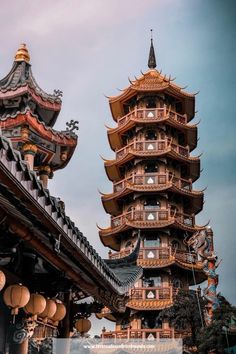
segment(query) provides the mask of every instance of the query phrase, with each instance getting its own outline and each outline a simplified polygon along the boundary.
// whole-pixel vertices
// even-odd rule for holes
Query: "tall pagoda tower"
[[[178,289],[188,290],[190,286],[199,284],[207,279],[208,275],[209,262],[206,258],[206,253],[199,252],[199,242],[205,251],[208,247],[210,237],[212,246],[212,231],[195,223],[195,216],[203,209],[203,191],[194,190],[193,183],[200,177],[200,156],[192,157],[192,151],[197,147],[197,125],[191,123],[195,113],[195,94],[188,93],[171,79],[156,69],[156,61],[152,38],[148,62],[149,69],[138,78],[130,82],[130,86],[122,91],[120,95],[108,98],[113,119],[118,125],[114,128],[108,128],[108,138],[111,148],[115,153],[115,160],[105,160],[105,169],[109,180],[113,182],[113,192],[109,194],[102,194],[102,201],[105,211],[112,216],[109,228],[99,230],[100,239],[105,246],[110,248],[109,257],[114,263],[129,255],[138,239],[142,240],[137,263],[143,267],[143,276],[130,291],[127,305],[128,309],[125,315],[117,316],[104,309],[104,317],[116,321],[116,329],[112,332],[103,331],[103,337],[152,339],[177,337],[183,335],[172,328],[168,321],[159,319],[160,311],[173,305]],[[215,276],[213,293],[206,290],[214,298],[217,281]],[[214,269],[215,261],[212,247],[211,252]]]
[[[0,81],[0,126],[2,134],[11,140],[14,149],[19,151],[24,159],[28,164],[29,170],[34,170],[42,183],[43,187],[47,188],[48,184],[48,179],[53,177],[53,173],[57,170],[65,167],[72,156],[77,144],[77,136],[73,130],[78,129],[75,121],[68,122],[66,131],[57,131],[53,128],[61,109],[62,100],[61,102],[62,91],[55,89],[53,94],[48,94],[39,87],[33,75],[30,62],[30,56],[26,45],[22,44],[17,51],[12,68],[8,75]]]

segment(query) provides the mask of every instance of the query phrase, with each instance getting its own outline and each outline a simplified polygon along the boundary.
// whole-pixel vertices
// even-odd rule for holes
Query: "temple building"
[[[131,81],[129,86],[117,96],[108,98],[112,117],[116,124],[115,128],[108,128],[108,138],[111,149],[115,152],[115,159],[105,161],[105,168],[108,179],[113,183],[113,191],[109,194],[102,193],[102,201],[105,211],[111,215],[110,226],[106,228],[100,228],[99,234],[103,245],[110,248],[109,254],[110,264],[114,265],[125,260],[132,253],[137,240],[142,240],[137,263],[143,270],[143,277],[138,280],[130,291],[125,314],[113,313],[105,308],[103,312],[104,317],[115,322],[115,331],[103,331],[103,338],[137,338],[150,339],[183,337],[184,333],[173,328],[167,320],[160,319],[160,311],[173,305],[176,295],[180,289],[188,290],[191,286],[200,284],[208,279],[208,286],[204,294],[209,301],[205,316],[210,321],[212,310],[217,305],[216,288],[218,279],[215,270],[216,258],[213,247],[213,234],[211,229],[196,223],[195,217],[203,208],[203,191],[194,189],[193,183],[200,177],[200,156],[193,156],[192,152],[197,147],[198,137],[197,124],[191,124],[195,114],[195,94],[189,93],[175,83],[173,79],[164,75],[156,69],[156,60],[152,38],[151,43],[148,64],[149,69],[140,76]],[[209,278],[209,269],[213,271]]]
[[[75,132],[78,128],[76,121],[70,121],[64,131],[55,131],[54,126],[60,112],[62,91],[57,90],[51,95],[44,92],[35,81],[32,72],[29,53],[24,43],[18,50],[10,73],[0,81],[0,247],[0,353],[13,354],[27,354],[29,342],[38,345],[46,338],[55,337],[69,338],[76,329],[82,334],[89,329],[88,317],[91,312],[99,312],[99,306],[106,306],[112,313],[126,312],[127,292],[142,275],[142,268],[137,264],[140,242],[138,241],[129,257],[114,264],[101,258],[72,220],[66,214],[66,207],[63,201],[51,195],[48,188],[48,181],[57,170],[65,167],[74,153],[77,143],[77,136]],[[83,311],[78,302],[90,296],[96,301],[97,307],[92,311]]]

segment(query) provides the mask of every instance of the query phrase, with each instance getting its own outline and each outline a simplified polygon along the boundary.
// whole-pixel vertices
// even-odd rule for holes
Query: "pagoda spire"
[[[24,61],[28,63],[30,62],[30,56],[28,50],[26,46],[27,45],[23,43],[23,45],[22,43],[16,53],[15,57],[15,61]]]
[[[153,31],[151,28],[151,42],[149,54],[148,63],[148,67],[151,69],[155,69],[156,67],[156,63],[155,52],[153,44],[152,31]]]

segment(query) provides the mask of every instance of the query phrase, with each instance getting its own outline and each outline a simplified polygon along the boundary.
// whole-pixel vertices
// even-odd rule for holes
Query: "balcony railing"
[[[147,221],[154,222],[171,221],[174,219],[172,218],[170,209],[162,209],[154,210],[156,209],[152,209],[148,210],[133,210],[125,213],[117,217],[112,217],[111,220],[111,227],[114,228],[121,226],[126,223],[129,222],[134,222]]]
[[[125,156],[129,153],[152,153],[150,152],[157,153],[161,153],[169,150],[169,149],[175,152],[184,157],[188,157],[189,155],[189,147],[185,147],[172,142],[172,139],[168,138],[164,138],[166,139],[152,140],[146,140],[142,141],[138,140],[134,140],[130,143],[124,147],[116,151],[116,160],[122,159]]]
[[[131,290],[130,299],[131,300],[171,300],[173,297],[173,289],[170,285],[169,287],[144,287],[136,288]]]
[[[156,108],[148,109],[136,108],[131,112],[124,116],[118,119],[118,127],[119,127],[125,124],[131,119],[135,119],[144,121],[159,121],[170,118],[171,119],[177,121],[178,123],[185,124],[187,123],[187,117],[170,110],[165,106],[162,108]]]
[[[174,258],[187,264],[194,264],[198,262],[197,255],[194,253],[190,253],[184,250],[178,249],[174,249],[170,246],[166,247],[141,247],[139,252],[138,261],[141,265],[143,259],[144,260],[171,260]],[[117,259],[122,258],[129,255],[132,251],[132,248],[128,248],[119,252],[109,253],[109,258],[112,259]]]
[[[172,329],[161,329],[163,328],[155,329],[144,329],[136,330],[128,328],[128,329],[123,330],[115,331],[104,332],[102,335],[103,338],[124,339],[144,339],[142,340],[149,339],[153,339],[153,338],[158,340],[161,339],[165,339],[174,338],[174,330]]]
[[[177,188],[184,189],[188,191],[192,191],[192,182],[189,180],[187,180],[180,178],[175,177],[174,175],[169,172],[164,172],[162,173],[152,173],[138,174],[134,174],[118,182],[114,183],[114,193],[119,192],[120,192],[126,188],[131,185],[134,186],[153,186],[162,187],[171,183],[177,187]]]

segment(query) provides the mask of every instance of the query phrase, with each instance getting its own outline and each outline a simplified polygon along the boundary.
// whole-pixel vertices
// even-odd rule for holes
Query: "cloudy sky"
[[[118,93],[117,88],[128,87],[128,79],[140,74],[140,70],[146,71],[150,38],[149,29],[153,27],[158,69],[177,78],[175,82],[183,86],[187,85],[190,92],[201,91],[197,98],[197,113],[195,121],[201,120],[199,128],[199,146],[194,153],[204,152],[202,159],[203,174],[196,184],[196,188],[208,187],[205,196],[204,211],[196,218],[199,224],[209,221],[215,232],[215,248],[222,261],[219,269],[220,279],[219,290],[232,302],[236,305],[236,253],[235,216],[236,208],[235,189],[236,150],[235,135],[235,96],[236,78],[235,61],[236,47],[235,43],[236,31],[235,22],[236,4],[234,0],[72,0],[66,1],[18,0],[0,0],[1,14],[0,76],[3,77],[10,69],[16,49],[23,42],[27,43],[31,56],[33,72],[40,86],[50,93],[55,88],[63,90],[63,107],[56,126],[58,130],[65,128],[66,120],[77,119],[80,123],[78,148],[66,170],[57,172],[50,184],[52,195],[59,196],[65,201],[67,213],[100,253],[105,257],[107,253],[99,241],[96,223],[104,227],[108,225],[109,219],[102,207],[98,190],[109,193],[113,188],[106,176],[100,154],[107,158],[114,158],[109,146],[104,125],[114,126],[105,95],[114,95]]]

